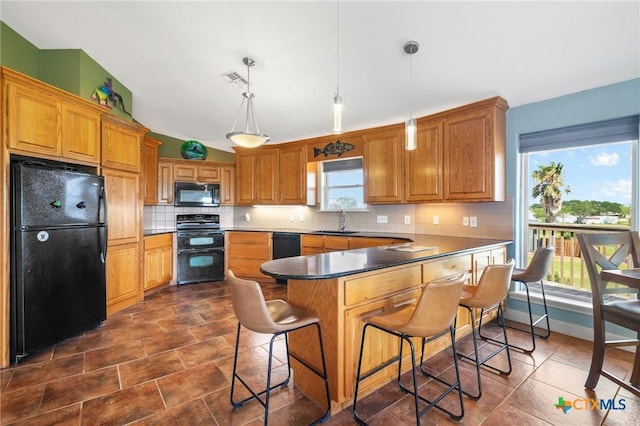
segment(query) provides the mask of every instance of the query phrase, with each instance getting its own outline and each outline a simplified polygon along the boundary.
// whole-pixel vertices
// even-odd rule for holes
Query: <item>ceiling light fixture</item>
[[[413,56],[419,49],[419,43],[415,41],[409,41],[405,43],[403,48],[404,52],[410,55],[410,108],[411,108],[409,120],[405,124],[405,150],[414,150],[417,148],[416,119],[412,117],[413,101]]]
[[[334,134],[339,134],[343,132],[342,120],[344,108],[343,99],[339,91],[339,1],[336,1],[336,91],[333,100],[333,130]]]
[[[238,145],[243,147],[250,148],[259,146],[270,140],[270,137],[260,132],[253,110],[253,99],[255,95],[250,91],[250,67],[254,66],[255,62],[252,58],[244,57],[243,62],[247,67],[247,91],[242,94],[243,98],[232,127],[231,132],[226,134],[226,138]],[[240,115],[246,99],[245,127],[245,131],[235,131],[235,127]]]

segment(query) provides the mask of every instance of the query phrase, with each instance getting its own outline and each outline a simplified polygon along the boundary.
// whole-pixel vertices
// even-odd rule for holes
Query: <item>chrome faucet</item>
[[[344,232],[346,229],[346,213],[344,209],[341,209],[340,214],[340,223],[339,230],[340,232]]]

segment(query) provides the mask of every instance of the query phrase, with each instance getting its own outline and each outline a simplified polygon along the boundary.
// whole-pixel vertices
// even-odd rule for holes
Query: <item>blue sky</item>
[[[564,196],[563,200],[592,200],[617,202],[628,206],[631,200],[631,164],[632,146],[630,142],[623,142],[572,149],[542,152],[529,154],[529,193],[535,184],[530,174],[541,165],[548,165],[551,161],[563,164],[564,182],[572,191]],[[539,200],[530,199],[530,204],[539,203]]]

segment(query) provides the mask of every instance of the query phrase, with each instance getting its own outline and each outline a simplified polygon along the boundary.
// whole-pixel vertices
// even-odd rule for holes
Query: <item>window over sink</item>
[[[324,161],[320,163],[318,168],[320,197],[320,211],[337,211],[341,210],[350,211],[364,211],[368,208],[364,201],[364,178],[362,157],[356,157],[352,158]]]

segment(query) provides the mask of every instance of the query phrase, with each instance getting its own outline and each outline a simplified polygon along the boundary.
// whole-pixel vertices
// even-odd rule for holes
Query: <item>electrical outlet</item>
[[[377,223],[387,223],[388,221],[388,219],[386,215],[378,215],[377,218]]]
[[[469,226],[469,217],[463,217],[462,220],[462,225],[465,226]]]
[[[477,217],[473,216],[469,218],[469,226],[474,228],[478,226],[477,219]]]
[[[294,222],[295,220],[294,215],[290,215],[289,218],[289,222]]]
[[[304,222],[304,214],[301,213],[299,216],[299,222],[302,223]]]
[[[404,224],[409,225],[411,224],[411,216],[409,215],[405,215],[404,218]]]
[[[439,216],[433,216],[433,223],[434,225],[438,225],[439,223]]]
[[[247,211],[244,215],[244,219],[246,222],[250,222],[250,215]]]

